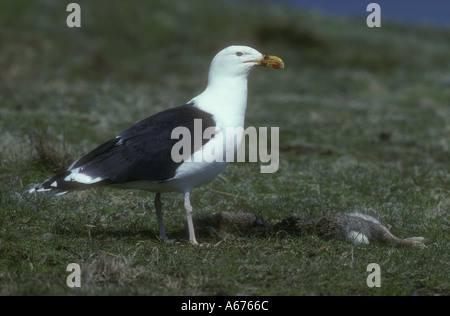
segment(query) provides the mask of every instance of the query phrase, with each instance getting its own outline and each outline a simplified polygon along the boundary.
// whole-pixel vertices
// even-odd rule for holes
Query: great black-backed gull
[[[262,66],[274,68],[284,68],[283,60],[275,56],[264,55],[252,48],[244,46],[230,46],[219,52],[211,62],[206,90],[184,105],[166,110],[149,117],[135,124],[113,139],[106,142],[77,160],[64,172],[35,185],[29,192],[53,191],[52,196],[60,195],[71,191],[87,189],[100,186],[108,186],[125,189],[139,189],[157,193],[154,202],[158,220],[160,239],[167,240],[162,214],[161,192],[180,192],[184,194],[184,203],[189,232],[190,244],[197,245],[192,219],[192,207],[190,203],[190,192],[192,188],[211,180],[226,168],[228,163],[226,159],[217,159],[209,162],[202,158],[205,153],[210,153],[219,148],[226,148],[226,142],[233,141],[232,151],[234,155],[241,142],[242,135],[232,135],[233,139],[216,136],[229,127],[243,127],[247,101],[247,78],[254,66]],[[173,131],[180,127],[190,131],[190,151],[188,155],[184,152],[184,159],[173,159],[173,148],[180,140],[173,136]],[[206,139],[197,140],[198,132],[202,135],[208,127],[217,133]],[[196,132],[195,122],[201,122],[201,131]]]

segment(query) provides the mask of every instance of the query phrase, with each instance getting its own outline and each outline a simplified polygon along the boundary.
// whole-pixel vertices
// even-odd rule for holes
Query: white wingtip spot
[[[36,186],[28,190],[28,193],[33,194],[31,193],[42,192],[51,191],[51,189],[45,189],[42,187]]]
[[[72,181],[85,184],[92,184],[103,180],[104,178],[101,177],[93,178],[92,177],[85,174],[80,173],[80,168],[75,168],[77,169],[72,170],[72,172],[64,178],[64,181]]]

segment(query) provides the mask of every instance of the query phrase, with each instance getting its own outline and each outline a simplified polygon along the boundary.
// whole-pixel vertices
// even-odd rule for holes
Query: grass
[[[192,1],[188,3],[153,0],[151,5],[137,0],[111,6],[102,1],[78,1],[82,9],[82,29],[68,29],[64,23],[67,16],[64,2],[19,0],[2,3],[0,13],[0,225],[0,295],[95,295],[122,294],[151,295],[411,295],[449,295],[450,127],[450,103],[449,74],[450,32],[384,23],[381,29],[368,29],[363,20],[341,20],[306,14],[286,7],[248,2]],[[257,69],[250,78],[246,126],[280,126],[280,169],[274,174],[261,174],[257,163],[234,164],[212,183],[195,189],[191,199],[196,214],[240,210],[261,215],[273,223],[289,215],[311,218],[339,212],[360,212],[376,216],[399,237],[424,236],[433,242],[424,250],[397,248],[376,244],[357,246],[338,241],[326,241],[314,236],[227,237],[202,239],[214,246],[196,249],[184,242],[165,245],[157,240],[157,225],[152,206],[153,193],[104,189],[74,193],[53,199],[24,193],[28,188],[69,165],[72,161],[140,119],[172,106],[182,104],[204,89],[209,63],[214,53],[232,43],[243,43],[284,58],[286,70]],[[183,239],[184,218],[181,195],[164,194],[167,234]],[[82,288],[73,289],[66,287],[67,265],[73,262],[82,266]],[[366,266],[373,261],[381,266],[382,288],[368,288]]]

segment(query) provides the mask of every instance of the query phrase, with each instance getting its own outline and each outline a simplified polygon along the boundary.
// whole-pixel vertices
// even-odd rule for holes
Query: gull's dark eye
[[[236,56],[240,56],[239,57],[243,55],[243,53],[241,52],[236,52]]]

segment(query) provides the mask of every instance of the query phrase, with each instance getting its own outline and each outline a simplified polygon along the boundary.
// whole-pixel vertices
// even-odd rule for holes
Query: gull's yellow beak
[[[273,68],[275,69],[284,68],[284,63],[281,58],[277,57],[278,56],[263,55],[261,59],[249,61],[246,62],[254,62],[261,66]]]
[[[260,61],[260,65],[264,66],[265,67],[270,67],[275,69],[284,68],[284,63],[282,59],[276,56],[264,55],[263,54],[263,58]]]

